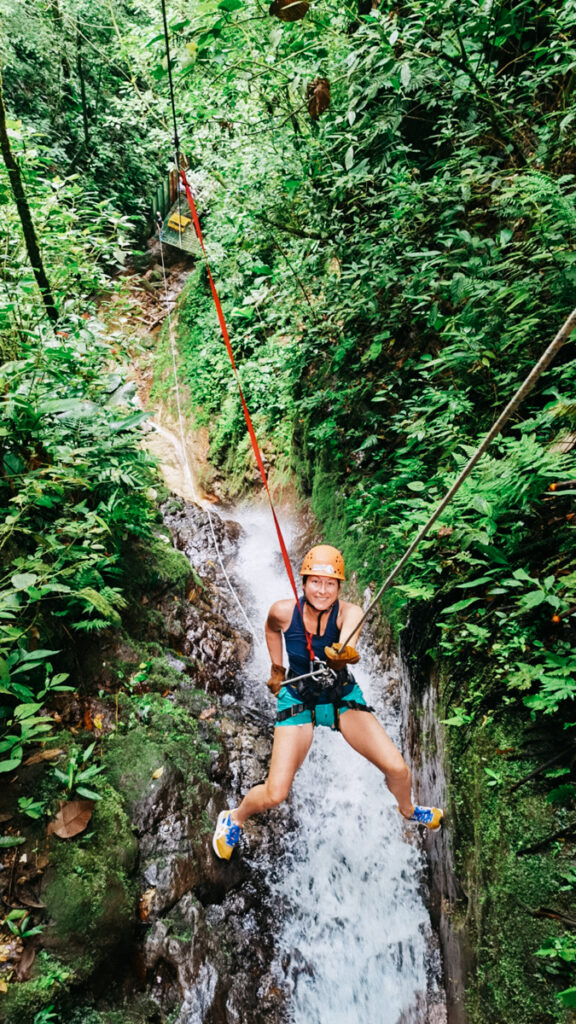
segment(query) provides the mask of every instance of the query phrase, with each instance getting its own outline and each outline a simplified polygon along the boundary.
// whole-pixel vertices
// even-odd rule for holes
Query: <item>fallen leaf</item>
[[[35,909],[44,909],[46,905],[41,901],[32,899],[26,896],[19,892],[18,897],[19,902],[27,907]]]
[[[27,946],[24,950],[21,958],[16,970],[16,979],[21,982],[28,980],[30,969],[34,962],[36,955],[36,951],[32,946]]]
[[[92,816],[95,801],[89,800],[75,800],[63,804],[55,818],[47,827],[47,835],[54,833],[59,837],[65,839],[73,838],[85,829]]]
[[[0,942],[0,963],[9,963],[16,960],[22,949],[22,940],[18,937],[10,936],[10,937]]]
[[[163,766],[155,770],[152,774],[152,778],[154,779],[158,779],[162,777],[164,771],[164,767]]]
[[[156,888],[149,888],[140,896],[139,907],[140,919],[143,921],[147,921],[150,915],[155,900]]]
[[[32,765],[47,760],[52,760],[58,757],[64,753],[64,750],[59,748],[53,748],[49,749],[43,750],[37,752],[24,761],[24,765]]]
[[[14,816],[10,813],[3,813],[1,814],[0,815],[0,823],[4,823],[11,820]]]
[[[214,706],[210,706],[202,711],[199,716],[199,720],[202,721],[212,718],[217,712],[217,708]]]
[[[0,993],[7,993],[8,989],[8,984],[4,981],[0,980]]]
[[[93,716],[93,723],[94,727],[98,730],[103,730],[103,714],[99,713]]]

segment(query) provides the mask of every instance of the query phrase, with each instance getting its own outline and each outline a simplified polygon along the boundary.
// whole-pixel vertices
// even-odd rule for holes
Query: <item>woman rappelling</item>
[[[303,595],[300,600],[288,599],[275,602],[269,610],[265,628],[265,636],[272,663],[268,687],[279,700],[269,772],[265,782],[255,786],[247,793],[237,808],[224,810],[219,815],[213,839],[213,849],[220,859],[229,859],[239,840],[240,832],[248,818],[283,802],[288,796],[296,773],[304,761],[311,746],[315,725],[324,725],[340,732],[348,743],[382,772],[389,790],[396,798],[399,811],[405,819],[435,830],[441,826],[443,810],[414,804],[411,793],[411,773],[403,757],[373,714],[349,669],[360,657],[355,648],[362,624],[363,612],[359,606],[340,599],[340,589],[345,577],[344,558],[338,550],[328,545],[313,547],[305,556],[302,567]],[[288,662],[288,674],[283,663],[283,638]],[[343,636],[349,640],[343,648],[339,639]]]

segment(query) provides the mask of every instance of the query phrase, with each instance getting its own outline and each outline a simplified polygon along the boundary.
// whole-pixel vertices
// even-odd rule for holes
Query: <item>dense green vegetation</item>
[[[361,11],[318,0],[300,22],[282,22],[253,0],[169,4],[178,119],[203,219],[210,262],[224,303],[245,393],[275,478],[294,473],[330,539],[342,546],[361,587],[380,581],[437,503],[479,440],[574,305],[576,2],[418,0]],[[5,653],[24,687],[34,667],[33,691],[12,696],[42,718],[44,687],[67,684],[29,660],[31,630],[58,635],[57,619],[76,629],[99,628],[121,612],[124,532],[147,533],[153,514],[145,499],[149,468],[134,446],[134,420],[121,420],[107,404],[105,353],[93,341],[95,326],[82,320],[129,248],[142,249],[144,202],[170,152],[166,67],[159,11],[146,1],[114,4],[53,1],[33,7],[2,0],[7,26],[1,45],[5,99],[13,122],[10,128],[68,338],[48,336],[7,182],[0,182],[6,232],[0,305],[5,355],[15,358],[3,368]],[[447,721],[454,842],[478,971],[470,981],[470,1020],[534,1024],[568,1019],[576,998],[574,931],[570,910],[575,884],[576,787],[573,776],[576,584],[574,517],[575,351],[571,341],[458,496],[385,600],[384,611],[400,629],[411,609],[429,604],[421,653],[439,667],[441,712]],[[185,289],[179,317],[181,364],[197,423],[211,425],[211,460],[233,494],[254,477],[240,406],[201,266]],[[155,395],[170,399],[170,356],[166,337],[159,346]],[[140,514],[127,520],[124,503],[136,492]],[[18,752],[27,716],[19,723],[11,749]],[[24,613],[22,633],[11,632],[15,613]],[[49,525],[38,542],[38,508]]]
[[[137,845],[130,816],[134,804],[164,772],[183,772],[190,783],[186,800],[192,805],[207,777],[209,742],[197,719],[207,699],[193,689],[176,696],[183,679],[165,657],[172,645],[158,607],[184,608],[202,589],[186,558],[170,548],[157,505],[163,492],[153,460],[143,452],[139,427],[145,417],[122,384],[135,342],[122,335],[121,315],[127,301],[122,281],[111,276],[123,267],[127,253],[138,262],[148,231],[146,194],[156,182],[155,133],[165,131],[158,103],[143,151],[136,146],[152,96],[131,62],[128,35],[139,36],[135,10],[116,5],[5,2],[0,3],[2,84],[9,144],[18,168],[59,320],[51,326],[31,267],[11,178],[0,162],[0,199],[3,226],[0,256],[0,735],[1,821],[0,1020],[42,1024],[81,1021],[150,1020],[156,1012],[144,996],[127,1010],[121,984],[116,990],[112,963],[128,965],[138,918]],[[93,981],[99,970],[110,978],[107,1011],[94,1011]],[[81,818],[81,828],[51,836],[64,807]],[[201,834],[204,798],[193,811]],[[186,676],[194,676],[194,663],[185,657]],[[126,756],[139,770],[126,771]]]
[[[574,305],[574,152],[572,144],[575,8],[574,4],[462,4],[432,1],[398,6],[383,5],[364,17],[332,5],[315,5],[304,21],[284,26],[255,16],[250,4],[228,3],[178,29],[184,47],[193,38],[197,45],[195,66],[180,66],[179,101],[185,110],[195,98],[193,158],[213,175],[207,238],[233,335],[244,389],[274,467],[292,465],[330,539],[342,545],[362,585],[381,582]],[[385,601],[385,611],[400,627],[410,602],[433,601],[434,623],[425,636],[426,655],[441,666],[441,706],[447,719],[455,850],[468,905],[467,918],[478,960],[478,982],[471,984],[469,1012],[472,1020],[564,1020],[562,1005],[575,1002],[570,912],[574,825],[573,741],[575,573],[573,511],[575,476],[573,455],[575,356],[571,342],[466,484]],[[244,487],[252,462],[242,416],[201,269],[183,300],[180,322],[182,361],[198,421],[212,423],[211,455],[231,489]],[[320,77],[331,81],[331,107],[317,119],[306,108],[307,83]],[[542,906],[556,908],[558,926],[537,916]],[[511,786],[542,764],[542,771],[511,795]],[[534,855],[518,855],[531,838],[544,844]],[[213,76],[207,108],[205,76]]]

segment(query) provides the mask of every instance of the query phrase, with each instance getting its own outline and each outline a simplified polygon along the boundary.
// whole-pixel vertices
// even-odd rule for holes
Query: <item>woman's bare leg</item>
[[[232,820],[242,826],[249,817],[279,804],[288,796],[295,775],[305,759],[313,739],[313,725],[307,724],[294,726],[281,726],[275,728],[271,760],[268,777],[265,783],[255,786],[246,794],[238,808],[230,813]]]
[[[397,800],[400,811],[405,817],[410,817],[414,809],[411,794],[411,773],[401,754],[375,717],[368,712],[351,709],[340,715],[340,730],[345,739],[353,748],[381,770],[385,777],[388,788]]]

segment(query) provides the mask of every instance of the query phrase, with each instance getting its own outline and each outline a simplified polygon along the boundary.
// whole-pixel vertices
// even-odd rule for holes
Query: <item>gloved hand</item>
[[[286,677],[286,669],[282,665],[271,664],[271,671],[269,680],[267,681],[267,685],[272,694],[277,697]]]
[[[329,667],[337,671],[349,665],[355,664],[360,660],[360,656],[356,650],[351,646],[342,647],[341,643],[338,642],[324,649],[325,656]]]

